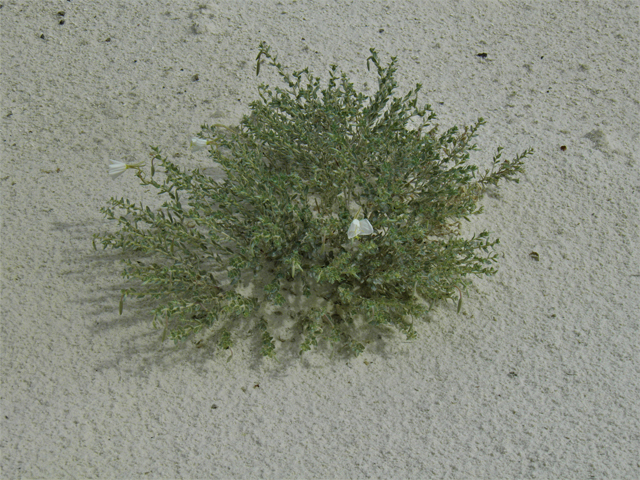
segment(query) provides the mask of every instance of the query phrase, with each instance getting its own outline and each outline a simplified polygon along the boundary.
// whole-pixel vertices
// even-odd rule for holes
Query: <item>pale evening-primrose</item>
[[[193,151],[193,152],[197,152],[206,149],[208,144],[208,141],[204,139],[197,137],[191,137],[189,145],[189,149]]]
[[[125,171],[130,168],[139,169],[142,165],[142,163],[133,164],[129,164],[115,160],[110,160],[109,171],[109,175],[114,179],[121,175]]]
[[[349,240],[360,235],[371,235],[374,231],[372,226],[367,219],[360,220],[354,219],[351,223],[347,233]]]
[[[195,345],[208,338],[223,354],[250,333],[262,355],[274,358],[281,343],[285,354],[294,348],[301,353],[313,350],[360,355],[371,342],[398,331],[409,340],[417,337],[415,326],[438,301],[455,301],[460,311],[463,292],[471,283],[470,276],[494,275],[498,241],[485,230],[471,234],[461,228],[461,220],[481,212],[480,202],[486,189],[504,179],[517,181],[530,149],[509,160],[501,160],[501,148],[486,171],[468,161],[482,118],[470,125],[439,130],[435,112],[418,98],[420,86],[396,97],[395,58],[383,66],[373,48],[366,62],[376,75],[374,92],[358,92],[347,76],[332,66],[327,80],[314,76],[306,69],[293,72],[281,65],[266,43],[262,43],[255,63],[277,70],[281,86],[273,88],[261,83],[258,96],[238,125],[203,125],[201,132],[183,136],[192,151],[204,151],[220,169],[221,177],[184,167],[152,146],[149,174],[139,166],[135,173],[143,187],[153,187],[164,201],[158,209],[117,196],[101,209],[107,219],[117,222],[119,230],[93,236],[105,247],[125,251],[123,275],[134,282],[121,290],[119,312],[126,298],[154,298],[153,323],[162,329],[161,341],[168,337],[177,343],[192,337]],[[115,178],[132,165],[114,161],[110,171]],[[285,324],[294,333],[285,340],[279,338]]]

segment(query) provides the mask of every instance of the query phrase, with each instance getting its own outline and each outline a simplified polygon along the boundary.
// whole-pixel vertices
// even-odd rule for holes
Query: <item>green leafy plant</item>
[[[435,302],[450,299],[460,304],[471,275],[492,275],[497,241],[484,232],[466,238],[460,233],[461,221],[483,211],[478,203],[487,187],[503,179],[517,182],[529,149],[512,160],[502,160],[500,147],[489,169],[481,172],[468,159],[476,146],[471,142],[484,120],[458,130],[457,126],[440,133],[430,106],[418,106],[419,84],[404,96],[396,97],[396,59],[383,66],[373,48],[366,64],[376,70],[378,87],[371,97],[357,91],[344,73],[331,66],[326,84],[306,70],[289,72],[263,42],[257,57],[257,74],[264,65],[276,69],[283,86],[259,85],[259,96],[238,126],[205,125],[191,144],[193,150],[207,149],[212,161],[225,171],[220,178],[181,168],[153,147],[149,175],[140,164],[128,165],[113,161],[111,174],[115,177],[131,167],[144,185],[153,187],[166,200],[158,211],[114,197],[101,212],[119,225],[117,232],[95,236],[104,246],[128,252],[123,276],[136,281],[121,293],[120,312],[126,296],[157,298],[153,321],[164,329],[163,339],[183,340],[205,328],[211,329],[221,349],[229,349],[240,329],[247,329],[261,339],[263,355],[274,356],[277,345],[269,312],[288,307],[293,341],[299,341],[300,353],[315,347],[323,340],[358,355],[372,338],[398,330],[410,339],[415,337],[414,321],[421,319]]]

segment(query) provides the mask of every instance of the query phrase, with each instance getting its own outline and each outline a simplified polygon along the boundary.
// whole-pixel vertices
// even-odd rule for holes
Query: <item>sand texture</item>
[[[283,0],[43,1],[9,0],[1,2],[1,308],[0,478],[34,478],[273,478],[421,478],[494,479],[503,478],[640,479],[640,178],[639,7],[637,1],[331,1]],[[383,60],[398,56],[400,94],[420,81],[424,100],[432,104],[443,128],[486,119],[472,160],[486,167],[500,144],[511,157],[531,146],[536,150],[519,185],[507,184],[484,199],[485,213],[468,225],[469,233],[488,229],[501,240],[499,274],[476,280],[459,315],[454,304],[439,305],[418,327],[418,340],[385,342],[350,360],[316,352],[275,362],[258,357],[250,340],[239,344],[231,361],[211,344],[161,344],[144,302],[130,302],[118,316],[119,291],[125,286],[117,252],[92,249],[92,234],[112,228],[98,211],[112,195],[153,204],[156,193],[140,188],[133,174],[109,179],[107,160],[138,161],[148,159],[149,145],[156,145],[183,167],[211,169],[206,153],[189,153],[185,144],[203,123],[237,124],[262,81],[274,82],[273,71],[256,78],[254,61],[261,41],[267,41],[285,64],[327,77],[330,64],[337,64],[362,89],[376,79],[365,67],[371,46]]]

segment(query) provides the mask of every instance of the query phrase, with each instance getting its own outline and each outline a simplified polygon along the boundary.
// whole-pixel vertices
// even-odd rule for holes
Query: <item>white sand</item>
[[[640,305],[638,18],[638,1],[504,2],[241,1],[186,1],[1,1],[2,41],[2,309],[1,478],[613,478],[640,478],[640,355],[638,350]],[[360,85],[376,78],[365,70],[369,47],[375,47],[384,61],[396,54],[402,89],[421,82],[444,127],[486,118],[475,159],[486,166],[499,144],[510,157],[530,146],[537,149],[519,185],[509,184],[485,201],[486,211],[468,231],[492,230],[501,240],[500,273],[477,281],[458,316],[453,305],[442,305],[419,328],[418,341],[390,343],[348,362],[317,353],[276,363],[255,357],[247,344],[238,346],[230,363],[212,347],[161,345],[143,305],[128,304],[122,317],[117,312],[121,268],[113,252],[92,251],[91,236],[109,227],[98,210],[111,195],[153,201],[131,174],[109,180],[106,160],[145,160],[149,145],[158,145],[185,167],[208,166],[207,156],[186,152],[186,138],[204,123],[236,123],[269,74],[255,78],[254,61],[260,40],[268,41],[286,64],[324,74],[336,62]],[[531,251],[539,252],[539,263],[528,257]]]

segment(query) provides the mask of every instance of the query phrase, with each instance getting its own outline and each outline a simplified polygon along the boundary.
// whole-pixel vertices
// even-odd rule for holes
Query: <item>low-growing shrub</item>
[[[259,86],[259,96],[238,126],[206,125],[190,144],[194,150],[206,149],[225,174],[218,178],[181,168],[154,147],[149,167],[112,162],[112,176],[132,168],[144,186],[152,186],[166,201],[158,211],[114,197],[101,212],[119,224],[117,232],[95,236],[104,246],[129,252],[123,276],[137,281],[121,292],[120,313],[126,296],[155,297],[154,321],[176,342],[209,328],[221,348],[228,349],[241,327],[261,337],[262,355],[274,356],[278,340],[274,340],[273,310],[287,310],[294,341],[298,341],[301,353],[312,348],[322,339],[359,355],[369,340],[394,330],[414,339],[414,322],[421,319],[435,302],[450,299],[460,305],[471,275],[495,274],[496,243],[485,230],[466,239],[461,233],[461,221],[481,212],[479,202],[486,188],[504,179],[518,181],[528,149],[512,160],[502,160],[500,147],[489,170],[481,171],[468,161],[482,118],[473,125],[439,132],[431,106],[418,104],[419,85],[402,97],[394,96],[396,61],[383,66],[373,48],[366,64],[377,72],[377,89],[370,97],[356,90],[345,74],[332,65],[326,84],[306,70],[289,72],[262,42],[257,59],[257,73],[262,65],[275,68],[284,83],[281,87]]]

